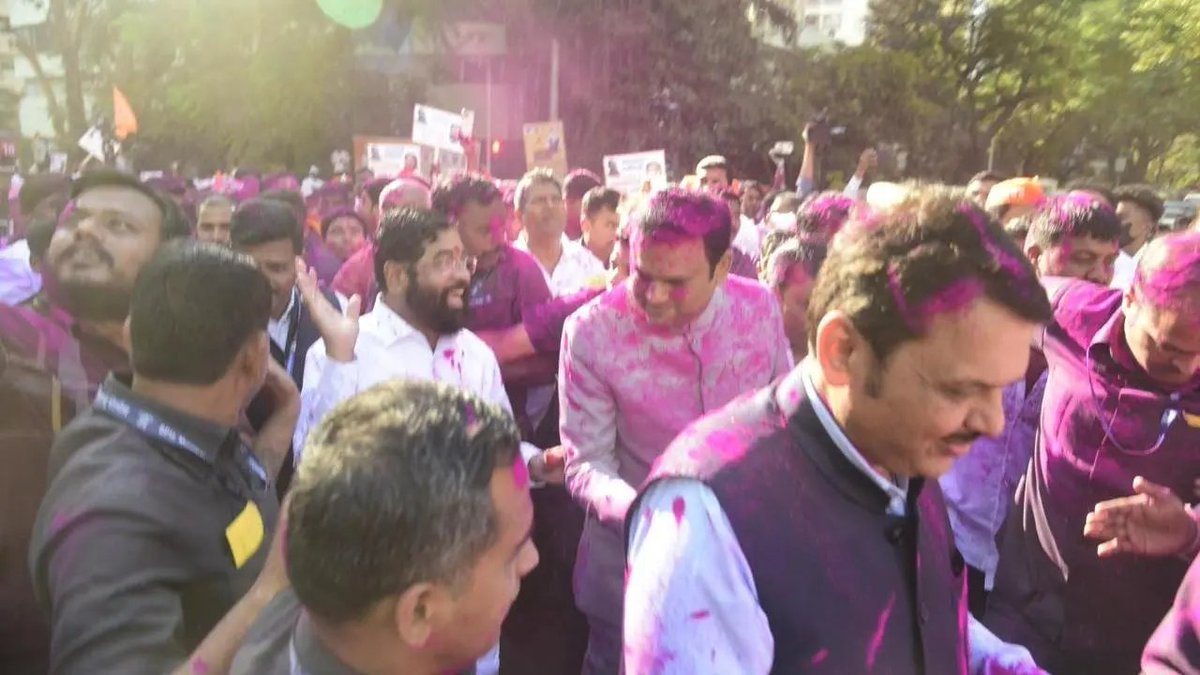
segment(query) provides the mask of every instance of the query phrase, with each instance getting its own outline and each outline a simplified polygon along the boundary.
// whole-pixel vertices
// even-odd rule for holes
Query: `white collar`
[[[297,301],[298,290],[294,287],[289,295],[289,299],[288,303],[279,319],[271,318],[269,322],[276,324],[286,324],[290,322],[291,314]]]
[[[385,303],[382,293],[378,293],[373,310],[364,317],[360,325],[360,331],[377,336],[386,346],[415,337],[420,338],[421,342],[427,345],[425,336]],[[462,330],[451,334],[438,336],[438,342],[457,339],[461,334]]]
[[[907,477],[898,477],[895,482],[887,480],[872,468],[846,435],[839,423],[835,420],[823,399],[816,390],[807,369],[808,363],[799,366],[803,369],[801,374],[805,392],[821,425],[837,447],[852,464],[871,479],[889,498],[888,513],[892,515],[905,515],[909,482]]]

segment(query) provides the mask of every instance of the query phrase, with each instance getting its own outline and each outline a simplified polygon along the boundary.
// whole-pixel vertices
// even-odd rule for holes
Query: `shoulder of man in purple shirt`
[[[1200,675],[1200,557],[1192,562],[1171,608],[1149,641],[1143,654],[1141,666],[1144,675]]]

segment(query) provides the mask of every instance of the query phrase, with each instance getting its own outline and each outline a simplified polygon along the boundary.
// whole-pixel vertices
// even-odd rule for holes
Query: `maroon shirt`
[[[1049,671],[1136,672],[1142,648],[1169,606],[1186,570],[1184,561],[1126,556],[1101,561],[1096,554],[1097,543],[1082,536],[1086,515],[1097,502],[1130,495],[1135,475],[1169,487],[1185,500],[1192,498],[1194,480],[1200,476],[1200,429],[1191,427],[1180,413],[1163,433],[1164,412],[1171,409],[1200,414],[1200,387],[1193,385],[1179,392],[1177,403],[1136,364],[1125,343],[1121,293],[1083,281],[1049,280],[1056,320],[1044,330],[1041,340],[1049,370],[1035,452],[1002,535],[996,585],[984,622],[1003,639],[1028,646],[1039,665]]]
[[[0,448],[4,464],[0,474],[0,672],[45,672],[49,630],[35,599],[27,561],[31,531],[38,508],[46,490],[49,453],[55,433],[73,419],[76,412],[88,407],[109,370],[129,370],[127,353],[108,342],[81,333],[68,313],[51,305],[43,314],[29,307],[0,305]]]

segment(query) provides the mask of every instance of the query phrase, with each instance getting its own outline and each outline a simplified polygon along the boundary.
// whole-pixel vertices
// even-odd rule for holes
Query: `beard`
[[[129,312],[132,290],[121,285],[119,281],[111,278],[115,265],[111,256],[99,246],[77,241],[51,262],[50,269],[51,283],[47,285],[53,292],[53,297],[77,319],[96,321],[124,321]],[[104,266],[110,274],[110,279],[102,282],[87,278],[76,278],[72,272],[64,271],[65,267],[81,253],[90,254],[95,260],[94,264]]]
[[[468,285],[464,284],[452,286],[441,291],[422,287],[411,277],[405,293],[405,301],[409,308],[432,330],[441,335],[453,334],[464,328],[469,314],[468,293]],[[449,306],[449,295],[458,290],[462,291],[463,306],[460,310]]]

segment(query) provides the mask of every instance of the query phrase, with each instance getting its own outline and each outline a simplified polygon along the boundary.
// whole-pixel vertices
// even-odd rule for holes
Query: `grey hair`
[[[457,588],[498,535],[498,524],[489,486],[495,469],[511,465],[518,452],[519,433],[510,413],[458,388],[427,381],[393,381],[379,385],[339,405],[324,420],[310,438],[291,493],[286,544],[290,581],[304,608],[326,621],[341,623],[359,619],[379,602],[422,582],[441,583]]]
[[[226,206],[232,209],[236,206],[235,201],[230,197],[224,194],[216,193],[205,198],[200,204],[196,212],[198,212],[210,207],[217,206]]]
[[[514,203],[518,212],[524,212],[527,206],[528,193],[535,185],[553,185],[560,194],[562,190],[561,184],[550,169],[543,167],[537,167],[526,172],[517,185],[515,190]]]
[[[818,242],[803,241],[796,236],[783,242],[771,252],[763,272],[763,282],[774,290],[783,290],[790,268],[800,266],[810,278],[815,279],[826,256],[826,246]]]

